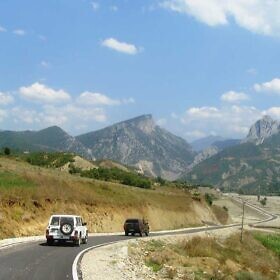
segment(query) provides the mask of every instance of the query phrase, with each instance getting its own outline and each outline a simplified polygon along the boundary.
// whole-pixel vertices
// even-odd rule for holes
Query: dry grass
[[[244,237],[244,242],[240,244],[239,235],[233,235],[223,240],[209,237],[195,237],[189,240],[173,244],[161,242],[147,242],[142,250],[147,251],[145,263],[152,268],[156,267],[159,274],[162,269],[162,275],[168,276],[168,270],[171,276],[166,278],[173,279],[178,274],[182,275],[183,279],[280,279],[280,260],[277,254],[263,246],[261,242],[255,239],[253,234],[247,232]],[[195,278],[187,278],[192,275]]]
[[[212,207],[211,207],[213,212],[217,219],[221,224],[227,224],[229,220],[229,215],[227,210],[225,210],[227,209],[216,205],[212,205]]]
[[[122,231],[123,220],[129,217],[148,217],[152,230],[167,229],[171,229],[194,225],[200,225],[203,219],[215,220],[214,216],[204,202],[193,202],[190,194],[181,190],[172,188],[158,188],[154,190],[147,190],[106,182],[83,178],[55,170],[48,169],[32,166],[24,162],[0,157],[0,174],[9,174],[0,188],[0,238],[27,235],[44,234],[44,230],[50,215],[54,213],[80,213],[88,223],[89,231],[94,232]]]

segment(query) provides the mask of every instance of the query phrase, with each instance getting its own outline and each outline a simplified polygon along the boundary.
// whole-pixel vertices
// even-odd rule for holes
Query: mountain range
[[[160,176],[167,179],[176,179],[184,173],[193,160],[195,154],[189,144],[183,139],[176,136],[156,125],[151,115],[145,115],[125,121],[121,122],[97,131],[92,132],[75,137],[71,136],[57,126],[50,127],[39,131],[25,131],[21,132],[9,131],[0,131],[0,147],[9,147],[15,150],[22,151],[62,151],[76,153],[88,159],[109,159],[117,161],[127,165],[135,166],[143,173],[150,176]]]
[[[245,193],[280,193],[280,123],[265,115],[262,119],[257,121],[250,129],[247,137],[238,144],[223,149],[214,155],[196,165],[182,178],[199,183],[216,185],[226,191],[237,191]]]
[[[183,139],[167,131],[156,124],[151,115],[144,115],[115,124],[100,130],[73,137],[57,126],[50,127],[39,131],[24,131],[20,132],[10,131],[0,131],[0,147],[9,147],[14,150],[21,151],[63,151],[78,154],[88,159],[110,159],[126,165],[134,166],[142,173],[149,176],[160,176],[166,179],[173,180],[179,178],[201,184],[211,184],[219,187],[227,191],[241,191],[247,193],[253,193],[260,190],[264,192],[280,192],[280,122],[266,116],[252,125],[246,138],[241,140],[237,139],[225,139],[218,137],[209,137],[196,142],[195,149]]]
[[[57,151],[62,151],[75,153],[89,159],[92,158],[91,151],[88,149],[74,137],[70,135],[57,126],[53,126],[39,131],[0,131],[0,147],[8,147],[14,150],[21,151],[50,151],[48,152]]]

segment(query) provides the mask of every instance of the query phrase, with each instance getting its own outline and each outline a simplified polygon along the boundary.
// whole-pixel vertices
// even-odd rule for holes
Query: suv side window
[[[81,226],[82,224],[81,223],[81,219],[78,217],[76,217],[76,224],[77,226]]]
[[[58,226],[59,224],[59,217],[52,217],[50,224],[50,225],[54,226]]]

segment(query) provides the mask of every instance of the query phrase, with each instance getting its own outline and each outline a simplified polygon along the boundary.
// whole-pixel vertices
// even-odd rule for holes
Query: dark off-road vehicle
[[[149,234],[149,224],[147,220],[143,219],[127,219],[124,224],[124,227],[125,235],[128,236],[130,232],[131,235],[135,235],[135,233],[137,233],[141,236],[143,236],[144,233],[147,237]]]

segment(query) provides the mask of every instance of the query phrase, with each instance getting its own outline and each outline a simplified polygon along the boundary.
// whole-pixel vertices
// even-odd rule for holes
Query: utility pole
[[[241,232],[240,241],[242,244],[243,240],[243,236],[244,224],[244,220],[245,206],[245,201],[243,201],[242,213],[242,217]]]

